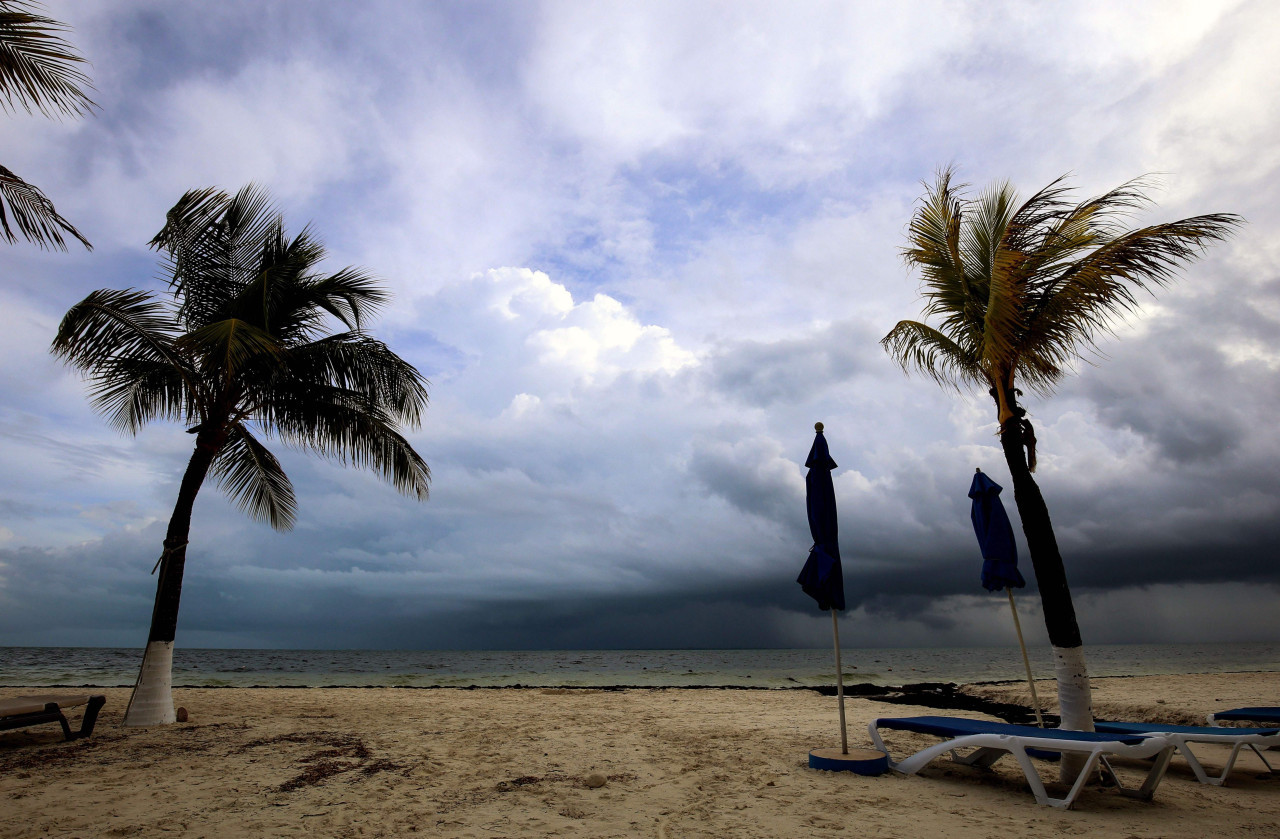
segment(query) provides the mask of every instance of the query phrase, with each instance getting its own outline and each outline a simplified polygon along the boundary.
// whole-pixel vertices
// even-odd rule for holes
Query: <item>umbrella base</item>
[[[871,776],[883,774],[888,768],[888,759],[886,753],[876,750],[851,748],[846,755],[839,749],[817,749],[809,752],[809,768],[828,771],[851,771],[857,774]]]

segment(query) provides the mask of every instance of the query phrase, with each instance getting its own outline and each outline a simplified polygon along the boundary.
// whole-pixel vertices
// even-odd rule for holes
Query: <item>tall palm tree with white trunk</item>
[[[1010,183],[995,183],[975,198],[954,182],[951,168],[941,170],[921,198],[909,226],[904,260],[922,276],[925,318],[936,318],[937,326],[910,320],[900,321],[880,343],[907,372],[921,372],[943,385],[986,390],[994,401],[1000,437],[1041,598],[1044,620],[1053,649],[1062,727],[1092,731],[1091,693],[1082,641],[1064,567],[1045,502],[1034,478],[1035,440],[1020,399],[1019,384],[1044,397],[1124,316],[1140,309],[1138,293],[1171,283],[1180,267],[1198,258],[1208,245],[1226,238],[1244,221],[1236,215],[1219,213],[1130,229],[1125,219],[1148,205],[1149,179],[1137,178],[1095,198],[1073,204],[1065,178],[1059,178],[1022,203]],[[1063,761],[1064,780],[1078,776],[1079,762]]]
[[[232,196],[212,188],[189,192],[168,212],[167,222],[150,244],[163,253],[169,293],[163,297],[132,289],[95,291],[66,312],[51,351],[86,374],[95,407],[118,429],[133,434],[156,418],[183,423],[195,440],[163,542],[155,604],[139,678],[124,719],[127,725],[161,725],[175,720],[171,689],[172,656],[194,501],[209,474],[242,510],[280,530],[292,527],[297,510],[293,487],[263,438],[377,472],[403,493],[425,501],[430,477],[428,466],[397,428],[418,425],[427,402],[426,382],[416,369],[364,331],[368,319],[389,300],[386,291],[366,272],[351,267],[324,274],[317,268],[326,251],[308,229],[291,238],[263,192],[250,185]]]

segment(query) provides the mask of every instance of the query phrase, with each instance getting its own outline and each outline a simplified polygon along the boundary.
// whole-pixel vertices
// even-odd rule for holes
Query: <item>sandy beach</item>
[[[839,745],[835,700],[812,691],[719,690],[407,689],[262,689],[177,689],[176,700],[191,713],[188,722],[144,731],[119,726],[129,691],[112,688],[93,738],[65,744],[56,725],[0,733],[0,837],[285,836],[594,837],[990,836],[1055,837],[1065,834],[1135,837],[1280,836],[1280,776],[1270,777],[1257,757],[1245,751],[1225,788],[1200,785],[1178,758],[1151,803],[1129,799],[1093,784],[1070,812],[1036,805],[1014,764],[1006,759],[989,773],[939,762],[917,777],[817,772],[806,767],[809,749]],[[1196,722],[1212,709],[1277,703],[1280,673],[1096,679],[1098,717]],[[878,716],[958,713],[851,697],[848,701],[850,745],[867,746],[866,723]],[[1008,701],[1025,700],[1025,684],[970,686],[967,692]],[[932,740],[899,733],[889,745],[914,748]],[[1198,751],[1207,764],[1218,765],[1225,750],[1207,746]],[[1142,767],[1120,765],[1120,774],[1134,779]],[[5,688],[0,698],[41,691]],[[588,786],[592,774],[606,778],[604,786]],[[1042,682],[1041,697],[1052,697],[1051,683]]]

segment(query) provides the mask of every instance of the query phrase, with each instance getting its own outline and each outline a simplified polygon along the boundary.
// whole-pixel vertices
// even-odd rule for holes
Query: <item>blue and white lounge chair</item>
[[[950,753],[953,761],[988,769],[1007,753],[1016,758],[1038,803],[1060,808],[1070,808],[1095,768],[1101,768],[1109,774],[1123,794],[1149,800],[1166,771],[1175,747],[1162,737],[1069,731],[962,718],[922,716],[918,717],[878,719],[869,725],[869,734],[876,747],[889,754],[879,733],[880,729],[903,730],[943,737],[945,741],[899,761],[889,758],[890,768],[905,774],[914,774],[941,755]],[[1050,797],[1028,754],[1027,749],[1079,753],[1087,756],[1086,764],[1066,796],[1062,798]],[[1154,760],[1141,788],[1125,789],[1105,758],[1109,755]],[[973,748],[973,752],[963,756],[957,750]]]
[[[1237,729],[1202,726],[1188,726],[1139,723],[1114,723],[1096,722],[1095,727],[1096,731],[1114,734],[1150,734],[1164,737],[1182,754],[1200,782],[1213,785],[1223,785],[1241,750],[1247,746],[1257,754],[1269,771],[1274,771],[1259,749],[1280,744],[1280,729]],[[1230,755],[1220,775],[1211,778],[1188,746],[1191,742],[1224,744],[1233,746]]]
[[[1208,720],[1211,726],[1218,726],[1222,721],[1235,722],[1245,722],[1275,724],[1280,724],[1280,707],[1246,707],[1216,713],[1208,715]]]

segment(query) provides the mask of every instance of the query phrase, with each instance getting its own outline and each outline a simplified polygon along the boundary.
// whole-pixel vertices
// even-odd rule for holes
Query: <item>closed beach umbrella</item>
[[[834,489],[831,471],[838,466],[830,455],[821,424],[817,422],[815,439],[805,464],[808,469],[806,479],[808,520],[813,542],[808,558],[797,580],[805,592],[815,599],[822,610],[845,610],[843,579],[838,538],[838,527]]]
[[[1000,497],[1002,488],[978,469],[973,479],[968,495],[972,499],[971,518],[984,561],[982,569],[982,584],[989,592],[1015,587],[1025,587],[1026,583],[1017,566],[1017,553],[1012,527]]]
[[[805,464],[808,469],[806,480],[808,518],[813,544],[797,581],[805,592],[815,599],[820,609],[831,612],[835,654],[842,754],[848,755],[843,689],[843,678],[840,654],[837,612],[845,608],[844,588],[838,540],[838,530],[834,490],[831,472],[837,465],[831,457],[821,423],[815,423],[816,436]]]
[[[1038,724],[1043,726],[1043,718],[1012,592],[1013,588],[1025,587],[1026,583],[1017,566],[1017,551],[1011,523],[1000,498],[1002,488],[977,468],[968,494],[971,499],[971,519],[983,558],[981,582],[989,592],[1004,589],[1007,593],[1021,650]]]

